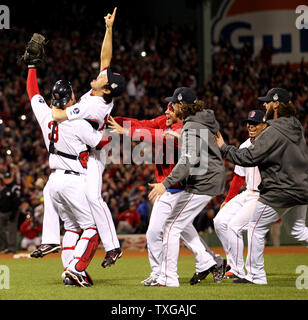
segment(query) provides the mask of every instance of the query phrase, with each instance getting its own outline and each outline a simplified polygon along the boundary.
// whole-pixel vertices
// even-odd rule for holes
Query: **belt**
[[[59,172],[60,171],[65,173],[63,174],[70,174],[80,176],[80,173],[72,170],[68,170],[56,169],[51,169],[52,174],[53,173],[57,171]]]

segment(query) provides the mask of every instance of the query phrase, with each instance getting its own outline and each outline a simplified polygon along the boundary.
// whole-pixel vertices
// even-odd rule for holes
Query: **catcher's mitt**
[[[44,57],[44,45],[46,45],[47,41],[46,42],[45,37],[40,34],[36,33],[34,33],[32,37],[28,43],[26,47],[26,50],[24,54],[20,59],[21,60],[27,64],[37,64],[38,62],[42,62]]]

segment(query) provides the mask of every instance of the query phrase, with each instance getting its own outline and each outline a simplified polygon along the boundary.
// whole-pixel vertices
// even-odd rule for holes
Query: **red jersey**
[[[126,221],[134,228],[136,228],[139,224],[141,220],[140,214],[138,213],[136,209],[134,210],[127,210],[123,212],[118,214],[117,219],[119,221]]]
[[[166,124],[167,117],[163,115],[151,120],[140,120],[129,118],[119,117],[115,117],[116,122],[123,126],[123,122],[127,121],[131,122],[131,127],[128,133],[131,138],[133,137],[152,144],[155,154],[155,175],[158,183],[162,182],[171,172],[178,160],[178,150],[180,146],[177,139],[173,137],[164,135],[167,130],[171,130],[180,134],[183,126],[183,122],[176,123],[168,127]],[[170,189],[183,189],[179,185],[175,185]],[[143,131],[143,129],[147,130],[147,133],[150,133],[150,136]]]
[[[40,233],[42,233],[42,225],[38,225],[35,227],[32,226],[32,222],[27,220],[23,222],[20,227],[20,233],[25,237],[29,239],[33,239],[39,236]]]

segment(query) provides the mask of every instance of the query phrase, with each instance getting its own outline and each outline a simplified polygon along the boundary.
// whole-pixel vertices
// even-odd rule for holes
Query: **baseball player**
[[[57,121],[81,119],[87,119],[100,130],[104,129],[113,107],[113,98],[119,96],[124,89],[125,85],[123,78],[118,74],[112,72],[109,66],[112,56],[112,30],[117,8],[115,8],[112,14],[108,14],[105,18],[106,26],[106,31],[101,51],[101,59],[100,72],[97,78],[91,82],[91,90],[81,97],[80,101],[64,110],[53,108],[53,119]],[[86,193],[90,206],[92,214],[96,223],[100,237],[106,253],[102,266],[105,267],[112,265],[122,254],[116,232],[111,213],[106,203],[102,198],[101,194],[102,182],[102,175],[104,170],[106,158],[106,147],[101,150],[92,150],[88,160],[88,167],[86,177],[87,184]],[[59,225],[56,217],[51,215],[48,217],[44,217],[42,243],[48,244],[59,243]],[[48,228],[48,232],[43,233]],[[44,228],[45,224],[48,227]]]
[[[44,214],[58,214],[64,223],[65,233],[63,240],[63,248],[69,248],[68,252],[63,249],[62,260],[66,276],[78,286],[90,286],[92,283],[85,271],[96,251],[99,239],[96,226],[85,194],[86,185],[85,180],[89,153],[88,148],[101,148],[104,142],[102,133],[96,131],[86,120],[78,120],[74,122],[64,122],[59,124],[52,119],[51,111],[44,99],[40,94],[37,83],[36,69],[35,65],[28,65],[27,91],[34,114],[41,128],[45,144],[49,152],[49,166],[52,172],[43,191],[44,195]],[[67,81],[60,80],[55,85],[52,91],[52,103],[64,108],[68,107],[74,103],[75,99],[71,84]]]
[[[178,162],[169,175],[162,182],[149,185],[153,188],[149,195],[149,200],[155,200],[166,192],[170,187],[179,183],[185,180],[185,189],[181,193],[168,216],[163,227],[163,247],[161,271],[157,281],[157,286],[164,286],[179,287],[179,283],[177,271],[177,263],[179,252],[179,243],[180,235],[187,227],[192,225],[194,219],[214,196],[223,193],[225,181],[225,171],[219,150],[216,145],[214,136],[218,130],[219,126],[215,118],[212,110],[204,110],[204,104],[198,100],[194,92],[190,88],[182,87],[175,90],[173,96],[165,99],[172,102],[177,115],[181,115],[184,124],[181,134],[182,141],[181,146],[181,155]],[[221,282],[225,272],[225,264],[218,268],[216,262],[209,253],[203,250],[200,255],[200,259],[198,265],[198,270],[190,281],[191,285],[197,283],[204,279],[212,271]],[[195,232],[195,238],[190,241],[200,242],[199,236]],[[203,137],[204,133],[202,129],[208,134],[208,141]],[[207,147],[209,151],[205,156],[204,151]],[[203,166],[205,162],[208,164],[207,168]]]
[[[227,260],[231,270],[225,274],[225,278],[244,278],[246,274],[244,270],[243,252],[244,246],[242,233],[247,229],[249,221],[255,209],[259,195],[258,185],[261,183],[261,179],[258,167],[246,167],[235,166],[233,179],[227,196],[214,220],[214,225],[216,233],[222,244],[227,256]],[[249,147],[266,126],[264,119],[265,112],[258,110],[253,110],[248,115],[246,120],[249,137],[245,142],[240,145],[240,148]],[[245,181],[246,183],[246,190],[238,194]]]
[[[108,121],[111,128],[120,134],[125,134],[130,137],[135,139],[144,141],[152,144],[156,156],[155,163],[155,173],[157,182],[163,181],[170,173],[174,167],[177,161],[179,144],[178,141],[183,124],[181,119],[176,116],[172,103],[170,101],[164,115],[151,120],[140,120],[129,118],[118,117],[112,118]],[[152,272],[149,277],[140,282],[146,286],[155,285],[161,269],[162,245],[162,233],[164,222],[180,196],[184,188],[180,183],[169,188],[160,198],[155,200],[152,211],[149,224],[146,235],[147,240],[148,256]],[[186,246],[195,254],[197,271],[198,271],[200,257],[205,248],[212,255],[219,265],[223,264],[223,259],[218,255],[216,256],[206,245],[194,240],[198,238],[197,232],[193,225],[188,225],[182,233],[181,238]],[[123,127],[124,120],[130,122],[131,126],[126,132]]]
[[[226,145],[220,133],[217,134],[217,142],[223,157],[235,164],[246,167],[258,166],[261,175],[260,194],[256,207],[248,226],[248,252],[246,260],[246,266],[247,274],[245,278],[235,279],[233,283],[244,283],[267,284],[266,273],[264,269],[264,250],[265,236],[270,229],[271,225],[281,218],[287,230],[294,238],[308,246],[308,229],[305,224],[308,200],[308,153],[302,126],[295,116],[296,112],[295,106],[291,103],[288,91],[282,88],[271,88],[266,96],[257,98],[265,103],[267,126],[250,147],[238,149],[233,146]]]

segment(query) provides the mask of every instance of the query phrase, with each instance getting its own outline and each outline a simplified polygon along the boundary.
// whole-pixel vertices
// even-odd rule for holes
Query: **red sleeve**
[[[229,201],[238,194],[241,188],[245,181],[245,177],[240,176],[234,173],[234,174],[230,187],[228,194],[225,200],[225,202],[227,202]]]
[[[116,116],[118,117],[114,117],[114,119],[117,123],[123,127],[123,123],[124,121],[131,122],[131,125],[135,125],[136,123],[136,126],[139,122],[139,120],[131,118],[122,117]]]
[[[136,126],[131,126],[130,130],[128,132],[128,136],[131,138],[138,139],[145,142],[152,143],[156,143],[157,141],[162,144],[174,147],[177,149],[180,148],[179,144],[177,139],[171,136],[165,136],[164,134],[165,130],[161,129],[157,129],[146,127],[148,128],[142,127],[143,128]]]
[[[30,101],[31,101],[34,95],[40,94],[37,82],[37,70],[34,68],[30,68],[28,69],[27,86],[27,91]]]
[[[155,143],[156,139],[163,142],[164,144],[166,138],[163,134],[163,130],[161,129],[157,129],[145,127],[134,126],[132,125],[128,133],[128,134],[131,138],[134,137],[134,139],[140,139],[140,141],[143,141],[151,143]]]
[[[102,138],[99,143],[96,147],[97,150],[100,150],[111,141],[111,137],[107,137],[103,135]]]
[[[24,221],[21,225],[19,230],[22,235],[26,234],[29,230],[29,223],[28,221]]]
[[[122,126],[124,121],[128,121],[131,122],[131,126],[141,127],[146,128],[150,128],[157,129],[162,128],[162,123],[165,123],[166,121],[166,117],[167,116],[163,115],[151,120],[141,120],[130,118],[120,117],[116,117],[114,118],[116,122]]]

